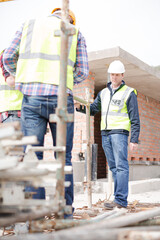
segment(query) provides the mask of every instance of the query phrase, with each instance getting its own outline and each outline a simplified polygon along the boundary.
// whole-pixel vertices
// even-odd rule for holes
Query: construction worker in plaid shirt
[[[10,83],[14,81],[14,77],[8,72],[5,70],[2,59],[4,50],[3,50],[0,55],[0,98],[0,123],[5,123],[15,121],[20,121],[21,119],[21,108],[23,95],[20,91],[16,90],[15,89],[15,88],[10,86],[6,83],[6,79]]]
[[[49,123],[52,135],[53,139],[53,144],[56,145],[56,124],[49,122],[49,115],[54,114],[57,106],[58,89],[60,72],[60,37],[54,37],[54,31],[61,28],[60,27],[61,8],[57,8],[52,11],[52,16],[41,19],[33,19],[26,22],[19,31],[17,31],[11,45],[5,50],[3,58],[5,68],[14,76],[16,75],[16,79],[15,88],[24,94],[22,105],[22,110],[21,114],[22,122],[22,126],[25,136],[36,135],[40,146],[44,146],[44,136],[46,132],[47,123]],[[84,38],[80,31],[78,31],[76,27],[76,34],[69,37],[69,47],[67,71],[67,107],[68,113],[74,113],[73,91],[73,85],[80,83],[88,77],[89,72],[87,51],[86,47],[86,43]],[[67,123],[66,156],[66,165],[72,165],[71,162],[73,142],[74,122],[70,123]],[[67,205],[72,205],[73,201],[73,175],[66,175],[65,181],[71,181],[71,185],[65,189],[65,197]],[[45,199],[45,192],[44,188],[32,189],[35,193],[32,198]],[[73,12],[69,11],[70,28],[75,24],[75,17]],[[43,159],[43,152],[36,152],[37,156],[39,160]]]

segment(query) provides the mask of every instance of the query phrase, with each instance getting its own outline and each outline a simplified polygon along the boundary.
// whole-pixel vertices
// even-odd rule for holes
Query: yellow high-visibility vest
[[[19,59],[17,65],[16,78],[16,82],[27,83],[37,82],[42,83],[50,84],[59,85],[60,73],[60,57],[61,37],[54,37],[55,30],[60,30],[60,24],[61,20],[53,16],[37,19],[27,21],[24,26],[22,36],[20,47],[19,55]],[[77,38],[78,31],[76,28],[76,34],[69,37],[68,44],[68,54],[67,77],[67,88],[73,90],[73,71],[76,60]],[[74,27],[71,24],[70,27]]]
[[[23,94],[19,91],[14,89],[16,88],[13,87],[9,87],[5,81],[4,76],[3,78],[1,67],[0,69],[0,113],[7,111],[21,110],[22,100],[23,98]]]
[[[110,92],[108,88],[103,89],[100,96],[101,98],[101,130],[124,129],[130,131],[131,122],[130,121],[128,114],[126,102],[131,92],[133,91],[137,94],[136,90],[125,85],[117,91],[112,97],[110,100]]]

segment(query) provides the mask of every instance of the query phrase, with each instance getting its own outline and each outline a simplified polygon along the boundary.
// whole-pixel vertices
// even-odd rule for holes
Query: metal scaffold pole
[[[91,175],[91,148],[90,131],[90,104],[91,102],[90,97],[90,93],[88,87],[86,90],[86,100],[83,99],[76,96],[74,96],[74,100],[75,100],[82,104],[86,106],[86,136],[87,154],[87,185],[88,203],[88,207],[91,208],[92,206],[92,192]]]
[[[56,144],[59,148],[60,147],[66,146],[66,134],[67,122],[72,122],[74,121],[73,116],[73,114],[68,114],[67,111],[67,92],[66,94],[67,86],[67,76],[68,54],[68,48],[69,36],[74,35],[75,33],[75,28],[71,28],[69,24],[69,0],[63,0],[62,3],[61,27],[61,32],[55,32],[55,36],[60,37],[61,37],[61,45],[60,66],[60,80],[58,94],[58,106],[56,110],[56,116],[51,116],[50,114],[50,122],[54,121],[57,122],[56,139]],[[64,167],[65,165],[66,151],[60,151],[62,152],[57,152],[57,158],[62,164],[62,168],[58,170],[57,175],[57,180],[58,178],[56,190],[59,195],[58,197],[60,200],[61,204],[60,208],[63,209],[65,208],[64,186],[65,176]],[[55,120],[52,119],[55,117]]]
[[[59,117],[59,121],[57,123],[56,146],[66,146],[66,122],[65,122],[63,117],[61,117],[61,114],[65,114],[67,109],[66,110],[67,106],[66,101],[67,103],[66,86],[67,67],[68,51],[68,38],[67,34],[66,36],[64,31],[65,27],[65,23],[67,19],[69,1],[65,0],[63,0],[62,4],[62,8],[61,35],[61,45],[60,66],[60,81],[58,95],[58,108],[56,109],[56,113]],[[62,167],[59,171],[59,178],[57,184],[60,196],[59,195],[60,199],[64,199],[64,176],[65,178],[64,172],[65,158],[66,150],[65,152],[61,152],[57,153],[57,157],[62,163]]]
[[[108,187],[106,197],[107,200],[109,200],[113,192],[112,187],[112,173],[110,169],[109,170],[109,165],[107,166],[108,176]],[[108,74],[108,78],[107,81],[109,84],[110,80],[110,74]]]
[[[88,195],[88,203],[90,209],[92,206],[92,196],[91,179],[91,149],[90,132],[90,105],[89,102],[86,106],[86,132],[87,148],[87,179]],[[88,87],[86,90],[86,97],[88,103],[90,99],[90,93]]]

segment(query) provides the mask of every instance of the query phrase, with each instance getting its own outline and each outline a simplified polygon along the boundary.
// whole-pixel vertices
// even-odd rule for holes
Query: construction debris
[[[23,137],[23,135],[20,129],[20,123],[9,123],[7,124],[1,124],[0,127],[0,197],[0,227],[6,227],[15,223],[18,222],[36,219],[43,217],[52,213],[56,213],[57,215],[61,215],[65,212],[69,214],[71,209],[67,206],[63,205],[63,209],[59,206],[62,204],[62,200],[58,198],[59,194],[56,188],[58,175],[56,173],[62,166],[61,162],[57,160],[53,161],[38,161],[35,152],[38,151],[44,151],[48,150],[59,151],[65,151],[65,147],[54,147],[48,148],[33,147],[29,144],[37,144],[37,138],[34,136]],[[37,187],[41,186],[44,187],[48,186],[52,187],[52,199],[44,200],[32,199],[32,194],[28,195],[25,191],[25,186],[32,186]],[[69,174],[72,172],[72,168],[69,166],[65,166],[64,170],[65,174]],[[28,145],[24,154],[23,145]],[[70,184],[66,182],[64,184],[66,187]],[[17,148],[18,150],[18,156],[17,153]]]
[[[44,147],[42,148],[27,146],[27,152],[21,154],[21,159],[18,155],[13,156],[15,151],[17,154],[17,146],[19,151],[19,147],[25,145],[38,144],[37,138],[31,139],[28,137],[24,137],[20,131],[18,133],[15,126],[9,125],[7,130],[4,123],[0,133],[0,209],[0,227],[5,227],[13,223],[20,221],[24,221],[36,219],[49,214],[54,213],[57,218],[63,218],[64,214],[72,214],[72,206],[66,206],[64,191],[65,187],[68,187],[71,183],[64,180],[66,174],[72,174],[72,170],[71,166],[65,166],[65,159],[66,153],[65,149],[66,143],[66,130],[67,122],[74,122],[73,114],[67,114],[67,102],[66,85],[67,73],[68,51],[68,46],[69,36],[74,35],[76,32],[75,28],[70,28],[68,24],[69,1],[64,0],[62,4],[61,26],[61,30],[55,33],[57,37],[61,37],[61,45],[60,78],[58,104],[56,111],[56,114],[51,114],[50,122],[57,122],[57,131],[56,140],[58,147],[53,147],[50,149]],[[32,199],[32,193],[25,193],[25,186],[42,187],[51,186],[53,191],[51,199]],[[45,151],[50,150],[57,151],[57,157],[56,161],[46,162],[44,160],[42,164],[37,158],[35,151]],[[15,193],[17,188],[20,194]]]
[[[130,239],[146,239],[144,240],[153,239],[159,239],[160,228],[157,222],[155,226],[147,226],[143,225],[144,220],[152,219],[156,219],[160,214],[160,208],[153,208],[153,209],[135,213],[126,213],[126,209],[115,209],[111,211],[107,211],[89,220],[66,220],[46,219],[46,221],[41,220],[33,222],[30,229],[30,234],[10,236],[10,240],[26,240],[30,239],[32,240],[37,239],[42,240],[47,240],[51,239],[58,240],[64,239],[68,240],[77,239],[97,240],[95,239],[106,240],[111,240],[115,239],[119,240]],[[39,232],[40,229],[45,229],[42,234],[35,233],[33,235],[32,232]],[[58,231],[54,231],[56,230],[63,229],[67,227],[69,229]],[[138,226],[132,226],[136,224]],[[141,224],[142,226],[138,225]]]
[[[103,232],[106,228],[111,230],[112,228],[121,229],[125,228],[124,231],[126,231],[126,227],[129,227],[130,231],[137,226],[138,231],[143,227],[147,226],[147,228],[153,226],[153,227],[157,226],[156,232],[160,224],[160,204],[154,204],[140,203],[136,202],[130,203],[127,209],[115,209],[111,211],[104,209],[103,205],[104,201],[99,200],[92,209],[91,209],[86,206],[79,208],[75,209],[73,220],[62,220],[56,219],[54,214],[47,215],[39,220],[33,220],[29,222],[29,234],[33,233],[36,234],[37,232],[50,233],[67,228],[78,227],[78,226],[85,227],[96,223],[97,229],[102,228]],[[6,229],[3,234],[14,234],[13,229],[9,229],[11,230]],[[74,232],[73,228],[71,232]],[[127,232],[128,235],[128,229]],[[43,238],[46,239],[48,238]]]

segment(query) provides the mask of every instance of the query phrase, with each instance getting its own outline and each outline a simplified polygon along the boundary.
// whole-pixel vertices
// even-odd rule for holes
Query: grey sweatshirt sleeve
[[[96,98],[92,104],[90,106],[90,115],[93,116],[100,111],[101,111],[101,103],[100,92],[99,92]],[[81,104],[80,109],[76,109],[77,111],[82,113],[86,113],[86,106],[82,106]]]
[[[126,105],[127,103],[127,108],[129,116],[131,123],[131,135],[130,142],[134,143],[138,143],[139,136],[140,132],[140,122],[138,106],[137,97],[135,93],[134,94],[134,90],[130,95],[128,99]]]

